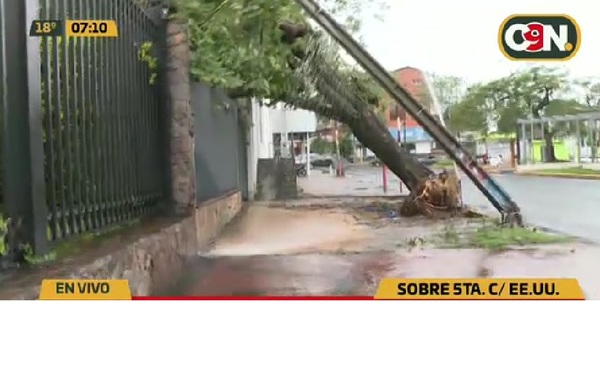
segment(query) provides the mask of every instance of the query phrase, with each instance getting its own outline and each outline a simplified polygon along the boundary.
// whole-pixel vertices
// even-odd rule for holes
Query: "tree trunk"
[[[405,183],[410,190],[414,190],[432,174],[431,170],[417,161],[415,157],[401,147],[392,136],[387,126],[375,113],[372,105],[358,97],[357,91],[361,86],[352,84],[340,77],[339,72],[330,66],[328,61],[321,57],[319,50],[312,50],[309,63],[319,71],[308,70],[308,74],[313,74],[313,78],[316,89],[334,108],[335,116],[342,116],[338,120],[346,124],[352,131],[354,135],[363,145],[371,150],[387,167]],[[295,39],[303,37],[307,33],[305,25],[282,24],[278,27],[283,31],[282,42],[293,45]],[[290,60],[290,67],[295,70],[302,62],[307,63],[307,55],[306,50],[300,47],[292,50],[292,53],[298,60]],[[309,109],[305,101],[289,102],[300,108]]]
[[[555,154],[553,142],[553,137],[554,137],[553,133],[548,131],[544,133],[544,139],[545,143],[544,150],[544,154],[545,158],[544,162],[549,163],[557,162],[557,160]]]
[[[414,190],[418,184],[429,177],[432,173],[432,171],[416,160],[414,156],[399,146],[397,142],[392,136],[388,129],[381,130],[378,118],[371,114],[366,116],[364,120],[356,120],[348,123],[354,134],[361,143],[372,151],[388,168],[392,172],[402,180],[410,190]]]
[[[521,138],[521,130],[519,130],[519,126],[517,124],[516,132],[515,147],[514,147],[516,154],[516,160],[516,164],[522,164],[523,161],[521,157],[521,139],[525,139],[526,138]]]
[[[403,148],[401,148],[393,137],[386,125],[372,110],[365,107],[360,109],[361,102],[353,102],[355,103],[352,107],[349,101],[342,96],[342,93],[335,91],[328,83],[317,83],[317,88],[322,95],[339,107],[344,107],[344,111],[349,112],[349,118],[342,120],[352,131],[354,135],[364,146],[368,148],[396,175],[405,183],[410,190],[415,189],[420,182],[428,178],[433,172],[428,168],[422,164],[411,154]]]

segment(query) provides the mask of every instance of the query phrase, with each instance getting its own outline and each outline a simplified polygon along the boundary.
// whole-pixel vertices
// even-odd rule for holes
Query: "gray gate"
[[[197,201],[201,202],[237,190],[247,192],[246,158],[244,130],[238,119],[237,104],[225,94],[222,90],[214,89],[200,83],[193,83],[192,88],[192,106],[195,123],[195,154]]]

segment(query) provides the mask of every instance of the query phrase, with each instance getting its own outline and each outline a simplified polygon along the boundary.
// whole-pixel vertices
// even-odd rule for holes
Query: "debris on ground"
[[[455,173],[444,170],[437,174],[431,175],[428,179],[421,181],[402,204],[400,208],[400,215],[407,217],[421,215],[432,217],[443,215],[456,215],[458,211],[462,208],[460,181],[458,177]]]

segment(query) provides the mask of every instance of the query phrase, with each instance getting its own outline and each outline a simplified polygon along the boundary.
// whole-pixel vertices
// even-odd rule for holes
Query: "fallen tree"
[[[374,110],[374,106],[379,98],[360,85],[356,79],[344,78],[339,71],[332,67],[318,41],[314,40],[313,45],[294,49],[293,53],[295,60],[290,61],[290,67],[296,69],[309,66],[302,71],[307,73],[317,92],[334,107],[338,108],[337,120],[347,125],[359,141],[373,152],[395,174],[406,184],[409,189],[415,189],[421,181],[432,175],[432,171],[421,163],[412,155],[398,144],[383,121]],[[305,36],[307,32],[301,30],[301,26],[293,26],[287,25],[281,27],[284,32],[283,40],[293,40],[292,34]],[[300,99],[291,103],[299,108],[309,108]],[[317,39],[319,36],[312,34]],[[320,114],[325,112],[316,112]]]
[[[317,93],[330,103],[324,106],[302,99],[287,102],[299,108],[311,110],[346,124],[361,143],[368,148],[395,174],[404,182],[411,191],[410,196],[401,204],[400,213],[404,216],[414,216],[420,214],[433,217],[441,212],[455,214],[461,205],[460,182],[456,175],[443,172],[438,175],[422,164],[410,153],[400,146],[392,136],[383,120],[377,114],[374,107],[377,103],[378,96],[369,96],[366,88],[359,83],[356,78],[345,78],[327,59],[326,52],[315,39],[312,47],[305,45],[293,49],[294,60],[290,61],[290,67],[297,70],[302,68],[303,73],[307,74]],[[296,39],[308,36],[316,39],[320,36],[308,31],[303,25],[281,24],[280,29],[285,33],[281,41],[294,44]]]
[[[323,36],[311,28],[300,6],[291,0],[279,2],[275,5],[271,2],[254,2],[251,7],[246,0],[232,0],[228,2],[181,0],[175,0],[172,14],[187,20],[189,25],[189,38],[192,51],[191,70],[193,78],[228,91],[232,98],[256,98],[266,102],[283,102],[292,106],[313,111],[322,116],[346,124],[361,143],[375,153],[380,160],[416,194],[420,188],[440,188],[427,186],[428,182],[435,178],[431,171],[407,151],[399,146],[375,108],[383,94],[381,89],[377,92],[370,91],[376,85],[367,75],[347,66],[337,58],[337,52],[323,47]],[[346,13],[356,5],[366,2],[333,0]],[[318,47],[309,48],[308,43]]]

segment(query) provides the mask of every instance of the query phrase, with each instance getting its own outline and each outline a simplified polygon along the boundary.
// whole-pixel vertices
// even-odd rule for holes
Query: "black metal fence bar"
[[[150,83],[151,72],[147,67],[147,63],[139,58],[140,48],[146,42],[152,43],[156,41],[152,32],[157,26],[131,1],[97,0],[86,2],[79,0],[57,0],[57,5],[62,14],[57,15],[57,19],[111,19],[116,21],[119,27],[119,39],[65,39],[58,58],[65,73],[60,100],[64,105],[61,117],[63,136],[61,161],[62,185],[66,198],[59,208],[65,227],[61,235],[56,235],[55,239],[75,234],[85,230],[122,222],[152,211],[162,198],[162,187],[149,187],[143,191],[136,184],[143,171],[151,171],[162,177],[160,161],[147,163],[143,166],[136,163],[136,158],[151,158],[153,153],[160,152],[160,141],[154,139],[150,146],[144,148],[134,145],[138,136],[143,137],[163,123],[157,119],[144,119],[147,111],[153,111],[160,102],[157,98],[157,87]],[[140,205],[137,198],[151,197],[144,210]],[[141,104],[145,94],[155,98],[147,105]],[[131,30],[144,30],[139,35]],[[47,157],[53,157],[55,153],[47,153]],[[97,219],[93,225],[88,219]]]
[[[164,199],[165,168],[163,140],[161,87],[155,78],[161,55],[158,49],[163,43],[162,27],[131,0],[0,0],[0,131],[2,174],[0,178],[3,211],[15,221],[22,221],[19,243],[32,244],[37,254],[48,251],[49,242],[134,219],[154,211]],[[29,38],[27,31],[33,19],[71,19],[116,20],[119,30],[119,38]]]
[[[43,130],[41,125],[42,107],[40,63],[40,39],[28,38],[28,29],[33,20],[38,18],[39,7],[36,0],[11,1],[3,0],[0,3],[2,23],[2,80],[3,87],[2,122],[3,200],[6,213],[10,217],[11,239],[18,237],[23,245],[37,245],[43,254],[45,250],[46,205],[44,200],[45,194],[43,144]]]

